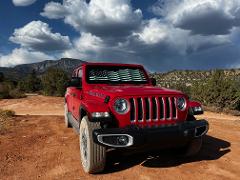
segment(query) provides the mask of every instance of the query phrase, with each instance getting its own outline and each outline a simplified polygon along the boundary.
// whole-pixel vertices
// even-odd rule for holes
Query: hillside
[[[184,70],[175,70],[165,73],[155,73],[151,74],[151,77],[153,77],[157,79],[158,86],[159,85],[165,87],[170,87],[175,85],[176,84],[183,84],[187,86],[190,86],[195,82],[203,81],[211,77],[212,75],[215,71],[214,70],[204,71]],[[227,77],[233,80],[240,80],[240,69],[226,69],[224,70],[223,70],[225,77]]]
[[[4,67],[0,67],[0,72],[2,72],[6,78],[15,79],[17,80],[22,78],[26,76],[28,74],[35,70],[38,75],[40,75],[44,73],[48,68],[57,68],[62,69],[68,73],[68,74],[72,74],[71,73],[75,67],[85,62],[77,59],[66,58],[62,58],[59,60],[48,60],[37,63],[30,64],[26,64],[18,65],[14,67],[8,68]]]

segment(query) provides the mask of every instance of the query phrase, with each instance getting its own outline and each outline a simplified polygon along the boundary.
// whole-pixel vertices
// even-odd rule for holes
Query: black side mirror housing
[[[154,86],[156,86],[157,82],[156,84],[156,79],[154,78],[150,78],[151,84]]]
[[[82,78],[76,77],[71,77],[73,78],[69,81],[68,86],[69,87],[75,87],[81,89],[82,87]]]

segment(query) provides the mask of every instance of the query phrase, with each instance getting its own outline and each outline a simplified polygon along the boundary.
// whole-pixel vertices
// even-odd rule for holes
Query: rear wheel
[[[80,133],[79,137],[80,145],[80,152],[82,164],[84,171],[88,173],[97,173],[103,171],[105,167],[106,159],[106,148],[97,144],[93,142],[93,138],[92,136],[93,130],[98,129],[100,129],[100,123],[96,123],[90,122],[89,121],[87,116],[83,116],[80,126]]]
[[[64,108],[65,114],[64,112],[65,120],[65,127],[69,128],[72,127],[69,121],[68,115],[69,111],[68,112],[68,107],[67,103],[65,103]]]

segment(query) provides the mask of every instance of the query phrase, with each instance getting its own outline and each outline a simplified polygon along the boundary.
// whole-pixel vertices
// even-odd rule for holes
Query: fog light
[[[125,134],[101,134],[97,136],[97,140],[101,143],[108,146],[113,147],[128,147],[133,145],[133,137],[131,135]]]
[[[202,107],[200,106],[196,107],[193,107],[193,111],[195,112],[199,112],[203,111]]]
[[[92,112],[92,117],[95,118],[106,118],[110,117],[110,116],[109,112],[94,112],[93,114]]]
[[[129,141],[127,136],[119,136],[118,138],[117,136],[117,140],[119,144],[120,145],[127,145]]]

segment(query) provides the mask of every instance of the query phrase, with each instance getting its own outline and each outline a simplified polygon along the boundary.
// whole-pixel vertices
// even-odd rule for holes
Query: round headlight
[[[117,99],[114,104],[114,107],[115,111],[119,113],[120,114],[124,114],[128,112],[129,108],[127,100],[123,99]]]
[[[178,109],[183,111],[184,110],[186,109],[186,102],[185,98],[181,97],[179,99],[178,97],[177,105]]]

